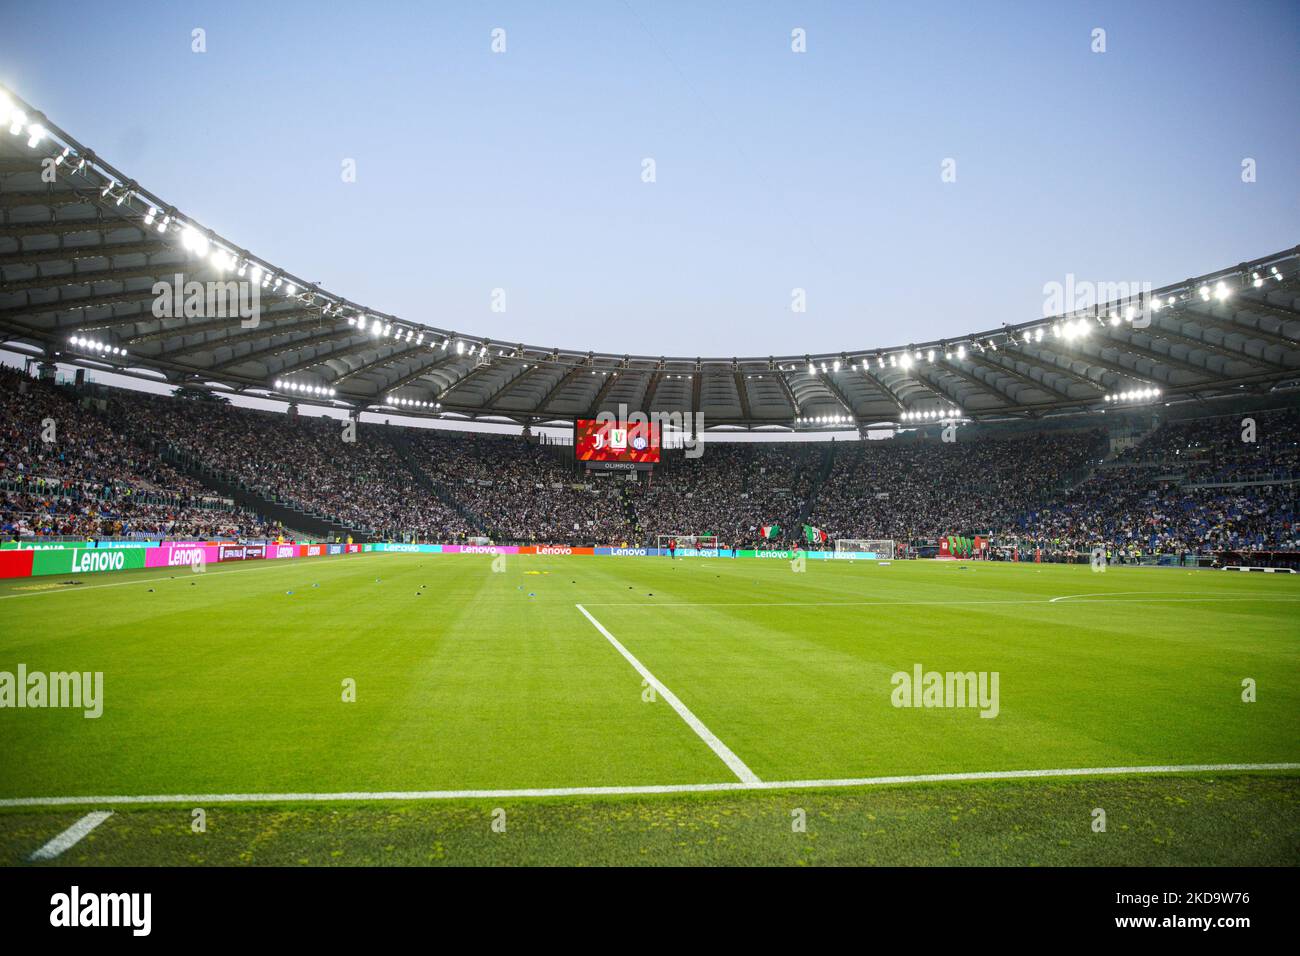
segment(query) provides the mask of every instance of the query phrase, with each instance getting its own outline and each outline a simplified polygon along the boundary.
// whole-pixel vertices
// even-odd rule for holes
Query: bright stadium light
[[[959,360],[965,359],[966,355],[966,350],[964,345],[958,347],[957,352],[957,356]]]
[[[26,114],[21,109],[13,109],[10,115],[10,123],[9,132],[15,136],[20,134],[27,120]]]
[[[27,144],[28,148],[35,148],[43,138],[47,135],[47,131],[43,127],[38,124],[32,124],[27,129],[28,137]]]
[[[190,225],[186,225],[182,232],[182,244],[185,249],[200,256],[207,255],[210,243],[206,236],[199,232]]]

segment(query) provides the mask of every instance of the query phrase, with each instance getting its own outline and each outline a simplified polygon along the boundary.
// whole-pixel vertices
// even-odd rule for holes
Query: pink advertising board
[[[182,543],[184,544],[165,544],[147,549],[145,567],[190,567],[197,563],[217,563],[220,558],[220,547],[215,545]]]

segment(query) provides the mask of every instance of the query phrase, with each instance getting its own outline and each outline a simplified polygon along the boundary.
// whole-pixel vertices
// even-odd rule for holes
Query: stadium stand
[[[13,537],[73,536],[85,538],[271,536],[282,530],[206,491],[201,484],[177,472],[149,448],[133,440],[132,434],[148,434],[115,428],[100,406],[109,403],[80,397],[71,390],[52,387],[7,368],[0,368],[0,534]]]
[[[923,542],[954,531],[983,534],[1050,559],[1072,559],[1100,546],[1122,561],[1157,554],[1295,550],[1300,544],[1296,496],[1300,474],[1300,416],[1293,407],[1251,414],[1257,441],[1242,441],[1243,415],[1208,417],[1162,423],[1137,443],[1112,454],[1107,431],[1094,427],[1010,433],[983,426],[956,443],[941,441],[934,427],[882,441],[710,443],[700,458],[670,450],[652,474],[591,476],[577,468],[570,447],[506,436],[370,424],[358,424],[354,442],[342,439],[343,422],[239,407],[221,400],[163,396],[100,386],[55,385],[6,368],[0,374],[0,534],[24,538],[49,536],[254,538],[284,534],[285,525],[261,517],[279,506],[326,520],[339,536],[401,540],[595,544],[652,543],[659,534],[715,534],[723,545],[757,544],[761,525],[779,524],[784,531],[768,547],[798,542],[803,522],[825,529],[831,538],[880,537]],[[242,502],[222,496],[221,488],[235,488]],[[52,422],[54,441],[41,437]]]

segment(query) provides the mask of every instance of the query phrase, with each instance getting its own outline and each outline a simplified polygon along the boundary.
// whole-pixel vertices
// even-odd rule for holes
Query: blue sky
[[[1293,3],[679,3],[668,0],[591,3],[224,3],[7,5],[0,34],[0,79],[90,148],[206,226],[286,269],[364,304],[417,321],[510,341],[658,355],[759,355],[900,345],[1040,316],[1045,282],[1079,280],[1168,283],[1300,242],[1300,5]],[[807,30],[807,53],[790,52],[793,28]],[[793,288],[806,289],[808,312],[791,313]],[[207,53],[190,52],[193,28],[206,30]],[[491,53],[491,30],[505,29],[507,52]],[[1257,182],[1241,182],[1241,161],[1256,160]],[[956,159],[957,182],[940,182],[944,159]],[[492,289],[506,290],[506,312],[490,311]],[[655,159],[657,182],[641,182],[643,158]],[[1091,32],[1106,30],[1106,53],[1091,52]],[[343,159],[356,159],[357,182],[342,182]]]

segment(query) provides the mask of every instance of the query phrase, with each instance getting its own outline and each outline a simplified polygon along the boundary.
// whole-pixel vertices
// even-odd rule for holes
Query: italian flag
[[[803,527],[803,531],[806,541],[811,544],[821,543],[825,543],[828,538],[827,534],[824,530],[805,524]]]
[[[760,530],[762,539],[773,539],[779,537],[781,530],[779,524],[761,526]]]

